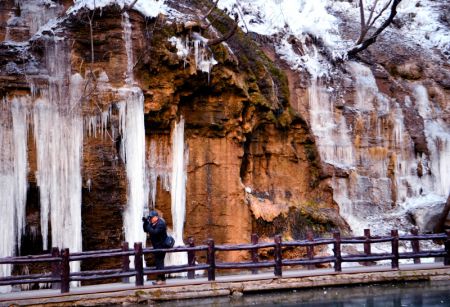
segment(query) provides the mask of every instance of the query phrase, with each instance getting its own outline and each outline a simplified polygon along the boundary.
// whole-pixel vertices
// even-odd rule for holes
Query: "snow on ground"
[[[227,10],[230,14],[236,12],[240,15],[240,26],[244,31],[255,32],[262,35],[277,36],[277,42],[275,47],[279,55],[295,70],[301,70],[305,69],[315,76],[321,76],[329,74],[329,64],[316,57],[312,57],[306,54],[301,55],[299,52],[294,50],[289,40],[293,36],[303,42],[310,36],[320,40],[324,48],[327,48],[334,57],[342,57],[343,52],[348,46],[347,42],[344,42],[338,32],[338,27],[339,21],[336,17],[329,13],[327,1],[315,1],[301,0],[297,1],[283,0],[220,0],[218,4],[219,8]],[[317,50],[309,50],[305,53],[317,53]]]
[[[434,47],[447,52],[447,58],[450,58],[450,34],[449,27],[443,24],[441,19],[442,5],[445,2],[436,3],[440,1],[420,0],[409,0],[407,1],[402,1],[399,9],[398,18],[404,20],[405,24],[401,31],[411,39],[415,40],[417,44],[423,45],[432,48]],[[450,11],[447,11],[447,16],[449,16]]]
[[[67,13],[70,14],[75,12],[84,7],[92,10],[96,8],[102,8],[109,5],[116,4],[122,8],[126,5],[132,4],[135,0],[74,0],[74,5],[69,9]],[[167,6],[165,5],[165,1],[151,0],[138,0],[135,4],[133,8],[140,12],[144,15],[148,17],[156,17],[160,13],[167,14],[168,10]]]
[[[403,0],[397,8],[397,14],[395,18],[402,27],[397,29],[390,26],[384,31],[394,31],[401,35],[405,40],[428,49],[436,48],[445,53],[447,58],[450,58],[450,35],[449,26],[444,24],[441,17],[446,1],[444,0],[437,1],[433,0]],[[348,2],[335,2],[330,8],[334,11],[342,13],[358,22],[360,17],[359,9],[356,5]],[[378,26],[386,19],[384,17],[378,19],[375,25]],[[386,1],[379,1],[378,7],[378,11],[382,8],[382,4]],[[373,0],[370,0],[365,3],[373,3]]]
[[[264,0],[220,0],[218,4],[219,8],[223,9],[225,8],[229,11],[238,10],[241,18],[241,27],[250,31],[265,35],[271,35],[283,32],[300,36],[306,33],[310,33],[322,39],[326,45],[332,47],[338,45],[340,40],[336,30],[338,21],[334,16],[327,12],[327,1],[315,1],[301,0],[297,1],[279,0],[274,0],[270,1]]]
[[[344,14],[359,23],[359,7],[353,2],[326,0],[317,1],[301,0],[219,0],[218,7],[226,10],[230,14],[237,12],[240,18],[240,25],[243,30],[269,36],[278,36],[279,44],[277,49],[282,57],[296,70],[300,66],[305,68],[314,75],[323,74],[327,67],[322,67],[322,71],[317,71],[317,63],[304,63],[310,61],[303,56],[295,55],[287,40],[291,34],[301,40],[308,34],[320,39],[324,45],[334,57],[341,57],[346,49],[351,47],[352,42],[344,41],[338,31],[338,26],[341,21],[333,15],[333,12]],[[409,41],[427,48],[436,48],[447,53],[446,57],[450,59],[450,32],[448,26],[444,24],[440,15],[445,1],[419,0],[405,0],[398,6],[396,19],[401,21],[402,26],[399,30],[389,26],[388,30],[398,32]],[[379,1],[377,7],[380,11],[386,1]],[[374,25],[380,25],[386,17],[380,17]],[[366,10],[375,0],[367,0]],[[387,16],[390,10],[386,10],[383,16]],[[366,16],[370,15],[366,11]]]

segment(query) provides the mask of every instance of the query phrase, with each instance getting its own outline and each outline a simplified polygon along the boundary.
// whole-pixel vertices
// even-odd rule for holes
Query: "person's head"
[[[158,219],[159,217],[157,212],[153,210],[149,212],[148,218],[151,223],[155,223]]]

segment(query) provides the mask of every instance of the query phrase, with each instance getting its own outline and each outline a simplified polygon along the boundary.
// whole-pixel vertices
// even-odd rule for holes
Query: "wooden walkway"
[[[334,232],[332,238],[315,238],[309,231],[306,240],[290,241],[282,241],[281,235],[275,235],[273,242],[258,243],[258,236],[252,235],[251,244],[215,245],[214,239],[208,239],[205,245],[195,245],[192,238],[188,238],[188,245],[164,249],[143,248],[142,243],[134,243],[134,248],[130,249],[127,242],[123,242],[122,247],[117,249],[89,251],[70,253],[68,248],[59,250],[55,248],[48,254],[0,258],[0,264],[19,265],[41,263],[45,264],[52,269],[36,274],[4,276],[0,278],[0,286],[12,285],[29,284],[52,284],[52,289],[16,292],[0,295],[0,306],[62,306],[72,306],[150,303],[155,301],[222,296],[269,290],[298,289],[309,287],[357,284],[372,282],[385,282],[427,280],[437,280],[450,281],[450,233],[434,234],[418,234],[414,228],[410,234],[400,235],[395,229],[387,236],[372,236],[369,229],[364,229],[364,236],[340,238],[340,232]],[[188,264],[168,266],[161,270],[151,267],[143,268],[144,256],[157,252],[165,252],[170,253],[187,252]],[[116,258],[116,268],[75,272],[70,272],[70,262],[100,258]],[[166,286],[155,286],[149,281],[145,281],[145,276],[152,274],[174,274],[184,272],[188,278],[169,279]],[[219,257],[235,251],[248,253],[251,260],[232,262],[222,262]],[[91,286],[71,287],[72,282],[86,282],[111,281],[111,277],[122,282],[113,284],[99,284]],[[441,248],[421,249],[419,241],[440,242]],[[355,251],[350,254],[340,252],[343,247],[363,245],[364,252]],[[390,248],[377,253],[372,252],[372,244],[386,243]],[[332,248],[332,254],[316,254],[314,249],[319,246],[327,246]],[[272,254],[272,259],[260,259],[257,252],[264,249]],[[287,254],[282,251],[302,251],[298,258],[286,258]],[[423,263],[422,259],[442,259],[443,263]],[[329,269],[314,269],[318,265],[329,267]],[[401,264],[408,259],[415,264]],[[130,259],[134,259],[134,267],[130,267]],[[195,276],[194,272],[202,272],[203,276]],[[378,263],[371,266],[360,265]]]
[[[401,264],[399,269],[392,269],[390,265],[343,267],[341,273],[337,274],[333,268],[308,270],[285,270],[282,277],[274,276],[273,271],[263,272],[256,275],[250,273],[246,274],[217,276],[215,281],[208,281],[207,277],[199,277],[195,279],[179,278],[168,279],[166,285],[162,286],[151,285],[151,281],[145,281],[143,286],[137,287],[132,283],[124,283],[104,284],[91,286],[73,287],[70,293],[62,293],[56,289],[50,289],[16,292],[0,294],[0,306],[30,306],[34,305],[47,306],[67,306],[121,304],[126,303],[130,304],[147,303],[158,301],[234,295],[262,291],[294,289],[367,283],[426,280],[430,281],[437,280],[450,282],[450,267],[439,263],[428,263],[424,264]]]

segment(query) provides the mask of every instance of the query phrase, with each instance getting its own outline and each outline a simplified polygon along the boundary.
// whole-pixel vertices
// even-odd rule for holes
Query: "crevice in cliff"
[[[242,183],[245,184],[247,175],[248,171],[249,173],[250,161],[250,147],[252,140],[252,134],[250,133],[246,133],[245,135],[244,133],[245,140],[243,146],[243,155],[241,160],[240,171],[239,170],[240,178]]]

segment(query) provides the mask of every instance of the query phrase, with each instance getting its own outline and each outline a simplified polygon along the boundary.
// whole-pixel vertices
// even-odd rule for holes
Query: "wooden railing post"
[[[130,263],[129,256],[127,255],[123,255],[122,258],[122,271],[125,272],[130,271]],[[127,242],[122,242],[122,251],[128,251],[129,249],[129,243]],[[129,283],[129,277],[123,277],[122,279],[122,283]]]
[[[445,243],[445,247],[446,255],[444,257],[444,265],[448,266],[449,264],[450,266],[450,231],[447,230],[446,232],[447,236]]]
[[[207,261],[209,265],[208,272],[208,281],[214,281],[215,279],[215,247],[214,240],[212,239],[208,239],[207,242],[208,247],[207,254]]]
[[[144,282],[143,269],[143,250],[141,241],[136,243],[134,243],[134,255],[135,253],[134,264],[136,273],[135,284],[137,286],[142,286]]]
[[[257,263],[259,262],[258,255],[258,250],[257,248],[253,248],[252,250],[251,248],[251,255],[252,261],[253,263]],[[257,245],[258,243],[259,238],[257,234],[252,234],[251,237],[251,242],[253,245]],[[253,268],[252,270],[252,274],[258,274],[258,270],[257,268]]]
[[[341,250],[341,237],[340,232],[334,232],[333,235],[335,241],[333,250],[335,259],[334,266],[334,268],[336,272],[342,272],[342,268],[341,263],[342,263]]]
[[[61,262],[52,262],[51,266],[52,272],[52,278],[55,278],[60,279],[61,275]],[[60,257],[60,252],[58,248],[57,247],[53,247],[52,250],[52,257]],[[52,289],[61,289],[61,283],[59,282],[53,282],[52,285]]]
[[[420,252],[420,247],[419,240],[417,239],[412,239],[411,242],[412,250],[415,254]],[[411,234],[415,236],[419,235],[418,234],[418,229],[415,227],[411,229]],[[421,263],[421,259],[419,258],[414,258],[413,260],[415,264],[419,264]]]
[[[68,293],[70,290],[70,257],[69,250],[70,249],[66,248],[61,250],[61,255],[62,259],[61,260],[61,293]]]
[[[188,266],[195,266],[195,251],[188,250],[190,251],[187,252],[188,256]],[[189,247],[193,247],[195,246],[194,239],[193,237],[189,237],[188,240],[188,245]],[[188,271],[187,275],[188,277],[188,279],[194,279],[195,277],[195,271],[191,270],[193,271]]]
[[[370,239],[371,235],[370,233],[370,229],[364,229],[364,236],[366,240],[366,242],[364,244],[364,251],[365,255],[369,256],[371,253],[371,244]]]
[[[314,246],[310,245],[308,246],[307,247],[307,256],[309,260],[313,260],[314,256]],[[306,239],[311,242],[314,241],[314,235],[312,231],[310,230],[308,230],[306,234]],[[315,266],[310,264],[311,265],[307,265],[308,270],[312,270],[316,267]]]
[[[274,275],[277,277],[282,277],[282,250],[281,241],[282,243],[281,235],[275,235],[274,240],[275,244],[274,251],[274,262],[275,260]]]
[[[398,230],[394,229],[395,230],[391,230],[392,244],[392,252],[393,258],[391,264],[392,269],[398,269],[399,267],[399,241]]]

